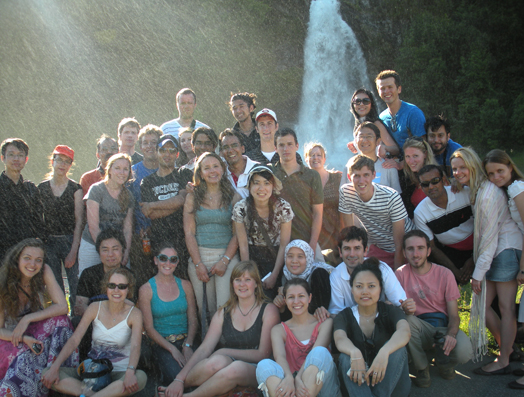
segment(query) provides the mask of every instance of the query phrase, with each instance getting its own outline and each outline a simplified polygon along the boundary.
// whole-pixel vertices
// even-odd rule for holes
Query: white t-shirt
[[[160,127],[164,134],[169,134],[175,136],[178,140],[180,130],[184,129],[189,127],[182,127],[176,119],[170,121],[163,123]],[[194,129],[196,129],[200,127],[210,128],[209,126],[197,120],[195,120],[195,125]]]
[[[515,203],[514,198],[523,192],[524,192],[524,181],[516,180],[508,187],[508,195],[509,197],[508,204],[510,212],[512,218],[518,226],[521,232],[524,233],[524,225],[517,207]]]

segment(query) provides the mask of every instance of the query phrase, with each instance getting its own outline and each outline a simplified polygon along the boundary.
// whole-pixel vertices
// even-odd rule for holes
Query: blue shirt
[[[449,139],[446,147],[444,151],[440,154],[436,155],[437,154],[434,155],[435,159],[439,165],[443,165],[446,166],[446,171],[450,177],[449,172],[451,168],[450,162],[450,158],[451,156],[457,149],[462,147],[463,146]]]
[[[425,117],[423,112],[415,105],[402,101],[401,107],[396,114],[395,118],[397,129],[393,132],[392,125],[392,116],[388,109],[384,110],[379,116],[386,126],[386,127],[401,149],[406,141],[410,136],[408,133],[408,128],[412,136],[419,136],[421,137],[426,135],[426,131],[424,129]]]
[[[128,187],[131,192],[136,200],[135,211],[135,216],[136,222],[135,227],[135,231],[138,235],[141,229],[149,227],[151,224],[151,220],[145,217],[142,212],[139,204],[141,201],[141,192],[140,185],[143,178],[152,174],[158,170],[158,168],[153,169],[149,169],[144,166],[143,162],[140,162],[132,166],[132,169],[134,180]]]

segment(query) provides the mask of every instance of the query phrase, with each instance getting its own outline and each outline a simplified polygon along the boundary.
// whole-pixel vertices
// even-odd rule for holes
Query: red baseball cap
[[[53,155],[57,155],[57,154],[66,156],[72,160],[74,160],[74,150],[69,147],[65,145],[57,145],[54,150],[53,153]]]

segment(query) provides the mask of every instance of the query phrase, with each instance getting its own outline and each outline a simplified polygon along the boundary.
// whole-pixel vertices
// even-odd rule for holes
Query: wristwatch
[[[183,344],[187,347],[192,348],[192,345],[187,343]]]
[[[132,370],[136,372],[136,368],[133,366],[130,365],[126,368]]]

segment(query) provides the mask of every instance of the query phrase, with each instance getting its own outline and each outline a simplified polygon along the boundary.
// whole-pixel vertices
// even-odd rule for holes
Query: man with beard
[[[453,141],[450,137],[450,125],[447,119],[441,115],[428,118],[424,125],[427,140],[433,151],[434,156],[437,163],[445,167],[445,170],[448,177],[452,176],[450,161],[450,158],[454,151],[463,146]]]
[[[243,143],[246,153],[256,150],[260,150],[260,137],[256,129],[256,123],[253,117],[256,106],[256,100],[257,96],[253,93],[243,92],[245,93],[240,93],[232,94],[229,103],[230,109],[234,117],[237,121],[233,127],[233,131],[239,132],[243,138]]]

